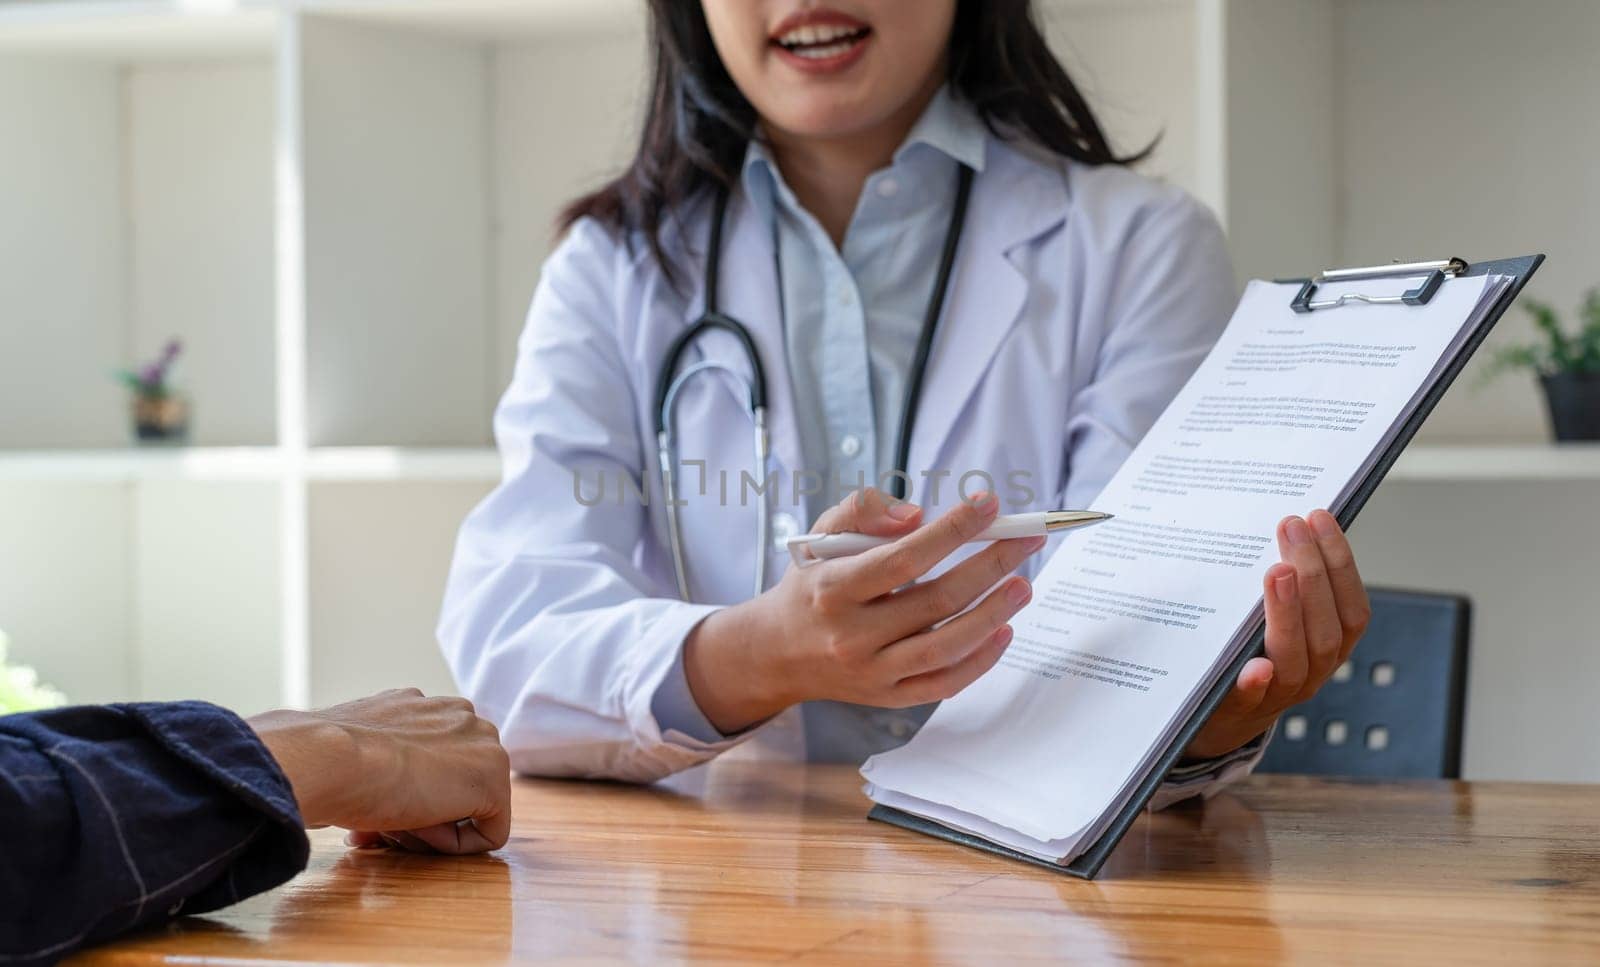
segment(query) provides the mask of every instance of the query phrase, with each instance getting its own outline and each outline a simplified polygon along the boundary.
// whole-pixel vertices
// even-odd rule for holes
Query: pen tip
[[[1055,511],[1046,515],[1046,529],[1052,531],[1069,529],[1093,525],[1111,519],[1114,515],[1106,513],[1093,511]]]

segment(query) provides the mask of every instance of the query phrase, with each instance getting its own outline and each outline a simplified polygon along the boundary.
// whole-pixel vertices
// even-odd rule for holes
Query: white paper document
[[[1262,574],[1279,559],[1274,530],[1283,517],[1325,507],[1337,514],[1374,467],[1449,363],[1513,280],[1506,275],[1451,278],[1426,306],[1356,304],[1299,315],[1289,308],[1297,286],[1252,281],[1221,340],[1093,505],[1116,519],[1067,539],[1039,574],[1032,602],[1013,621],[1015,637],[1001,663],[964,692],[943,704],[907,745],[869,759],[862,769],[871,799],[1047,861],[1068,863],[1096,840],[1226,669],[1249,643],[1260,621]],[[1391,295],[1416,281],[1381,279],[1320,289],[1318,295]]]

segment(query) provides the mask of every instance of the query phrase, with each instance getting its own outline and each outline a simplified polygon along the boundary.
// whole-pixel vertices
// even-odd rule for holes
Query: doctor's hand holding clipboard
[[[729,752],[854,763],[907,741],[933,707],[990,669],[1010,642],[1009,620],[1027,601],[1038,540],[1006,540],[965,555],[955,552],[998,515],[1087,507],[1205,355],[1235,306],[1234,275],[1216,218],[1183,192],[1131,171],[1144,154],[1118,154],[1035,23],[1030,0],[650,0],[654,75],[636,155],[622,176],[570,205],[532,302],[514,376],[494,419],[504,479],[462,526],[438,634],[461,689],[500,729],[515,769],[532,774],[653,781]],[[1169,780],[1164,802],[1205,791],[1249,769],[1280,710],[1317,688],[1347,655],[1366,620],[1366,598],[1348,544],[1331,517],[1318,513],[1280,527],[1281,563],[1266,573],[1267,657],[1255,660]],[[785,544],[806,530],[865,533],[894,541],[849,558],[793,567]]]

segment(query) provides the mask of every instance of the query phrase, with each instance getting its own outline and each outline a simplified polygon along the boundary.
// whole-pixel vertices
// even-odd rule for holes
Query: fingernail
[[[1328,511],[1319,511],[1312,514],[1309,519],[1310,524],[1319,537],[1326,539],[1336,538],[1341,533],[1337,521]]]
[[[1008,624],[997,630],[993,636],[994,643],[998,646],[1004,646],[1010,643],[1014,635],[1014,631]]]
[[[887,511],[888,515],[895,520],[904,522],[913,518],[920,512],[920,507],[911,503],[903,502],[891,505]]]
[[[1297,582],[1294,573],[1290,572],[1279,576],[1274,583],[1274,592],[1283,603],[1292,603],[1296,600]]]
[[[1290,517],[1285,525],[1285,532],[1290,544],[1297,545],[1309,544],[1313,542],[1312,534],[1305,520],[1299,517]]]
[[[1025,581],[1016,581],[1009,586],[1006,593],[1007,599],[1013,606],[1020,607],[1024,605],[1031,599],[1032,593],[1031,585]]]
[[[1029,554],[1035,553],[1044,547],[1048,542],[1048,538],[1044,536],[1037,536],[1029,540],[1027,545]]]
[[[974,495],[970,500],[973,506],[982,514],[986,516],[994,514],[998,509],[998,501],[993,493],[985,492]]]

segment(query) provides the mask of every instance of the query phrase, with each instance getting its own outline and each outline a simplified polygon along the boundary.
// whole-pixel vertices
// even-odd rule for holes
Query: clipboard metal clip
[[[1313,279],[1303,282],[1290,307],[1297,313],[1309,313],[1314,310],[1335,308],[1354,302],[1376,305],[1426,305],[1438,291],[1447,277],[1458,277],[1469,270],[1470,265],[1459,257],[1436,261],[1405,263],[1325,271]],[[1319,301],[1314,298],[1319,285],[1326,283],[1413,276],[1426,276],[1417,287],[1395,296],[1370,296],[1358,293],[1350,293]]]

